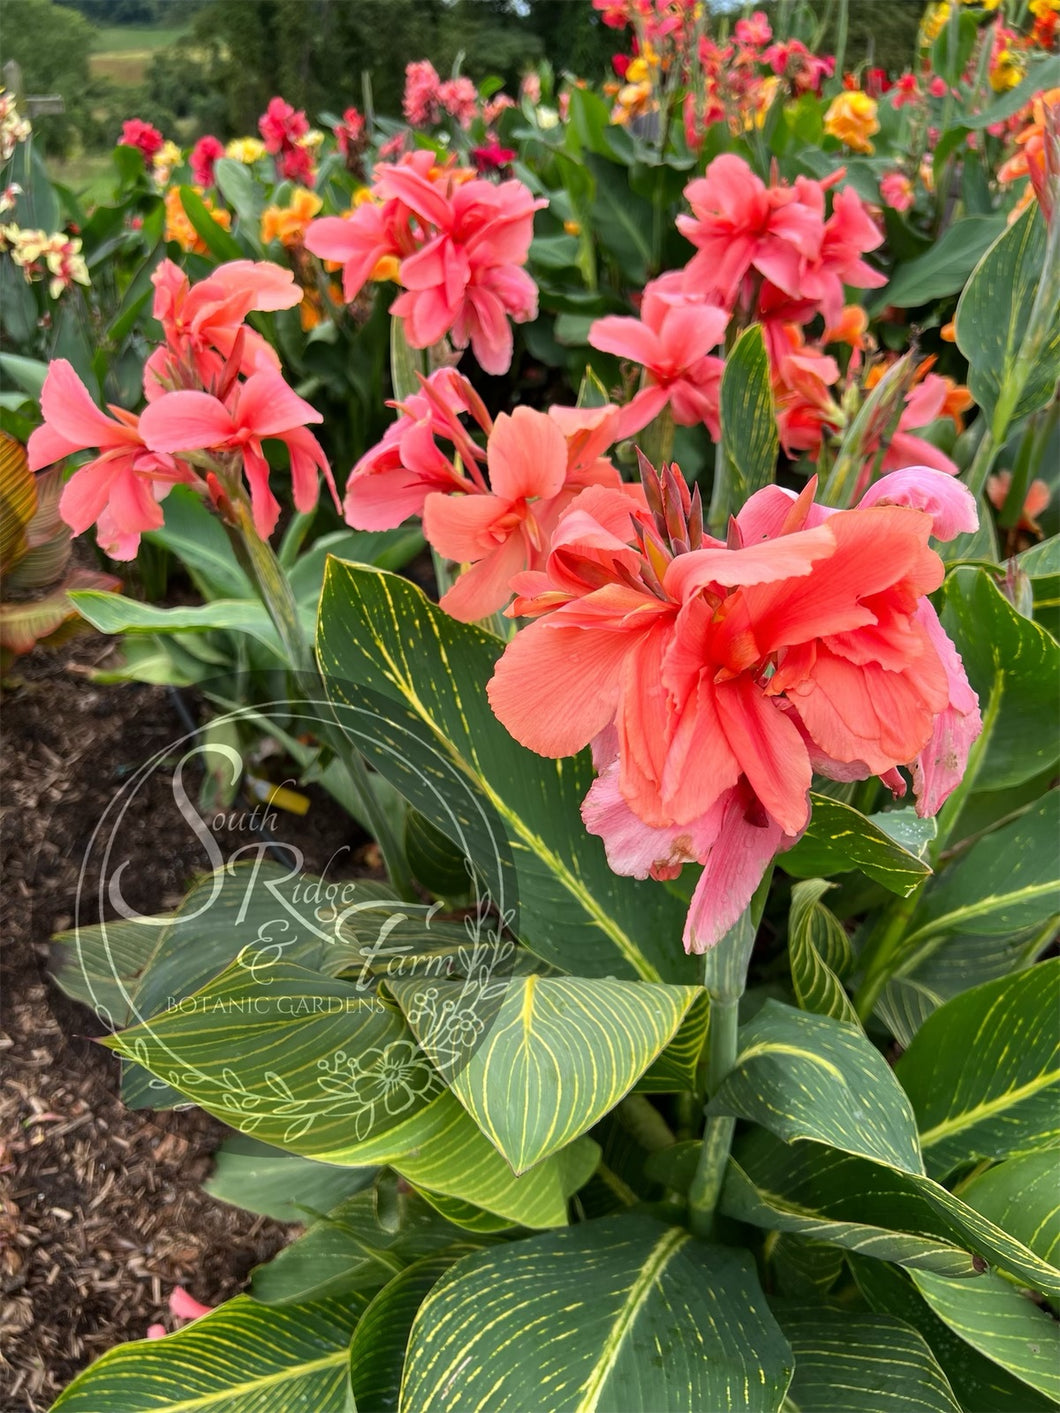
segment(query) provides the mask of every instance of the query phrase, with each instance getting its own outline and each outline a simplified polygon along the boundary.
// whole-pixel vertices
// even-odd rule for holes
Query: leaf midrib
[[[927,1148],[992,1117],[1035,1095],[1060,1080],[1060,1068],[1044,1073],[1023,1085],[1008,1090],[995,1098],[947,1119],[920,1134],[921,1148]]]
[[[317,1360],[295,1366],[235,1385],[229,1385],[222,1389],[176,1403],[166,1404],[166,1413],[189,1413],[196,1409],[209,1408],[211,1404],[248,1394],[279,1383],[290,1382],[327,1369],[343,1367],[348,1359],[348,1349],[343,1347]]]
[[[691,1237],[688,1232],[678,1228],[670,1228],[661,1237],[644,1263],[622,1306],[616,1316],[592,1373],[583,1388],[581,1397],[573,1413],[596,1413],[602,1392],[619,1356],[624,1341],[636,1318],[666,1266],[673,1257]]]

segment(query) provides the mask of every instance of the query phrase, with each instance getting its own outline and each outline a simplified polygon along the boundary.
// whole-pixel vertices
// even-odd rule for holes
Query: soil
[[[185,732],[178,703],[164,687],[95,685],[86,675],[113,651],[107,639],[92,637],[19,661],[3,699],[4,923],[0,981],[0,1413],[35,1413],[48,1407],[79,1370],[119,1341],[143,1337],[153,1322],[173,1327],[167,1297],[178,1283],[211,1306],[239,1292],[254,1265],[268,1259],[299,1230],[217,1202],[200,1190],[214,1152],[229,1130],[200,1111],[130,1111],[121,1103],[116,1059],[94,1041],[104,1030],[94,1013],[65,997],[47,975],[48,938],[72,923],[79,869],[90,836],[123,779]],[[139,844],[126,893],[133,906],[155,913],[176,905],[192,877],[203,871],[203,854],[191,832],[156,825],[173,818],[171,775],[163,768],[137,798],[135,828]],[[331,873],[365,872],[371,849],[330,801],[312,791],[309,815],[283,825],[318,870],[342,843],[360,846],[359,863]]]

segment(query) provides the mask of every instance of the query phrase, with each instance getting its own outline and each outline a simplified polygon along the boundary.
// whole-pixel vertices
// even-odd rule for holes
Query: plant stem
[[[231,504],[236,523],[224,522],[236,558],[248,576],[277,631],[291,670],[291,690],[303,701],[326,696],[311,645],[304,632],[288,578],[269,544],[260,537],[253,523],[250,507],[244,500],[232,498]],[[319,719],[319,733],[341,761],[347,773],[361,818],[370,830],[382,854],[391,885],[403,899],[415,897],[411,874],[402,848],[389,819],[374,793],[364,759],[352,744],[338,722]]]
[[[705,954],[703,983],[710,997],[710,1018],[706,1077],[708,1093],[712,1096],[735,1063],[738,1052],[738,1009],[746,984],[747,971],[755,936],[757,911],[753,902],[714,949]],[[695,1236],[706,1239],[713,1233],[717,1206],[727,1166],[735,1124],[732,1117],[708,1114],[697,1167],[688,1195],[689,1226]]]

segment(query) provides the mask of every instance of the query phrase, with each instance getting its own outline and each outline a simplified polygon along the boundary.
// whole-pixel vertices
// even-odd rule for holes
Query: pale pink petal
[[[740,789],[733,789],[723,803],[715,842],[704,860],[704,870],[694,892],[685,926],[683,939],[686,952],[703,953],[717,944],[737,921],[749,903],[769,863],[778,852],[795,843],[772,818],[760,823],[749,822]]]
[[[717,822],[716,812],[703,815],[690,826],[653,827],[646,824],[633,812],[619,789],[619,764],[615,763],[606,768],[593,783],[581,807],[582,818],[588,832],[603,839],[609,867],[616,873],[641,879],[675,877],[683,864],[704,857],[715,840]]]
[[[182,1287],[178,1285],[173,1290],[169,1299],[169,1307],[172,1314],[178,1318],[185,1319],[196,1319],[212,1312],[213,1307],[197,1301]]]
[[[923,817],[934,816],[964,776],[970,749],[982,731],[978,699],[970,684],[956,648],[945,632],[931,603],[924,598],[918,606],[916,618],[926,630],[946,673],[949,691],[949,704],[935,719],[931,739],[911,764],[917,814]]]
[[[975,498],[964,484],[945,472],[926,466],[911,466],[891,473],[872,484],[861,498],[859,508],[880,504],[909,506],[925,511],[933,517],[932,535],[937,539],[948,541],[960,533],[970,533],[978,528],[978,511]]]

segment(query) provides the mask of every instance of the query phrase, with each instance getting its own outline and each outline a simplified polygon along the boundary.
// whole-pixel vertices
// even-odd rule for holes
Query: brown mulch
[[[0,1406],[1,1413],[35,1413],[46,1409],[79,1370],[117,1342],[143,1336],[154,1321],[173,1325],[166,1308],[170,1291],[180,1283],[199,1300],[212,1305],[240,1291],[252,1266],[270,1258],[298,1230],[227,1206],[203,1194],[200,1185],[211,1169],[211,1156],[228,1130],[200,1111],[129,1111],[120,1102],[118,1064],[93,1038],[104,1031],[94,1014],[66,998],[46,975],[49,936],[71,924],[79,867],[93,829],[128,773],[185,733],[171,698],[162,687],[97,686],[84,676],[111,651],[105,639],[95,637],[18,662],[2,703],[4,855],[4,924],[0,968]],[[126,892],[133,905],[154,913],[177,904],[189,880],[204,867],[203,851],[188,829],[175,827],[169,775],[162,769],[138,802],[134,829],[141,842]],[[349,822],[316,798],[308,818],[292,826],[311,866],[349,838]]]

